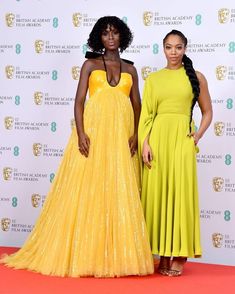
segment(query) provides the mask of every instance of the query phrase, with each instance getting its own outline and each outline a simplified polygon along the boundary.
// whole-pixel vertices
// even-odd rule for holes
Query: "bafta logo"
[[[221,192],[223,189],[224,183],[224,179],[220,177],[214,177],[213,180],[213,187],[215,192]]]
[[[74,13],[72,17],[73,23],[75,27],[80,27],[82,23],[82,14],[78,12],[76,13]]]
[[[153,13],[149,11],[145,11],[143,14],[143,21],[145,26],[149,26],[152,25],[153,17]]]
[[[31,199],[32,206],[35,208],[39,207],[39,206],[41,202],[41,196],[38,194],[32,194]]]
[[[6,25],[9,27],[13,27],[14,25],[15,15],[12,13],[8,13],[5,15]]]
[[[225,8],[221,8],[218,12],[218,17],[219,23],[223,24],[228,22],[230,13],[229,9]]]
[[[44,49],[44,41],[42,40],[36,40],[34,46],[35,44],[35,49],[36,53],[42,53]]]
[[[38,156],[37,157],[41,155],[42,151],[42,144],[40,143],[34,143],[33,146],[33,152],[34,156]]]
[[[9,231],[11,222],[12,221],[8,218],[2,218],[1,221],[1,226],[2,230],[6,232],[7,231]]]
[[[12,174],[12,168],[8,167],[4,167],[6,168],[3,168],[3,176],[4,180],[8,181],[11,180]]]
[[[224,80],[226,78],[227,68],[228,67],[224,66],[220,65],[221,66],[217,66],[216,69],[216,78],[219,80]]]
[[[149,75],[152,71],[151,67],[147,66],[143,67],[142,66],[141,73],[143,80],[146,80]]]
[[[223,235],[220,233],[214,233],[212,234],[212,238],[213,246],[216,248],[221,248],[223,244]]]
[[[14,118],[9,116],[7,116],[6,118],[5,116],[4,123],[5,127],[7,130],[11,130],[13,128]]]
[[[14,73],[15,69],[14,66],[10,65],[8,65],[5,67],[5,71],[7,79],[11,79],[14,77]]]
[[[71,119],[70,123],[71,127],[72,130],[75,126],[75,119],[73,119],[75,118]]]
[[[80,75],[80,70],[82,69],[78,66],[73,66],[72,69],[72,76],[74,80],[78,80]]]
[[[43,100],[43,93],[39,91],[35,91],[37,92],[34,92],[34,101],[36,105],[41,105]]]
[[[214,125],[214,131],[216,136],[222,136],[224,133],[225,127],[225,123],[223,122],[215,122]]]

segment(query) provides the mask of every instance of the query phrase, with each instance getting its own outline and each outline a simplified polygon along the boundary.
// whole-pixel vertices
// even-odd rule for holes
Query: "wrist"
[[[78,137],[82,137],[86,134],[85,133],[84,131],[78,131]]]
[[[199,131],[197,132],[196,133],[199,139],[201,139],[203,135],[203,133]]]

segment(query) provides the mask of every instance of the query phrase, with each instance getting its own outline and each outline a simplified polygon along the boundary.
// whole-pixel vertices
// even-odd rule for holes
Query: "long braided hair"
[[[191,134],[191,125],[193,113],[193,109],[198,99],[200,92],[199,80],[198,79],[195,70],[194,70],[192,61],[189,57],[184,54],[182,60],[185,70],[191,84],[193,93],[194,95],[192,102],[190,113],[190,117],[189,128]],[[167,39],[170,35],[175,35],[179,36],[182,40],[185,47],[187,46],[187,39],[182,32],[181,32],[177,30],[173,30],[167,34],[163,40],[163,43],[164,45]]]

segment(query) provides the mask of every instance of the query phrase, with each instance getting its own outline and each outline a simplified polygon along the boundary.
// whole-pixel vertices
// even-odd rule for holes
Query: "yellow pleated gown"
[[[142,109],[139,126],[139,152],[142,154],[143,143],[147,135],[150,133],[149,142],[153,155],[152,168],[149,170],[146,166],[142,166],[142,189],[141,198],[151,243],[152,253],[162,256],[168,256],[199,257],[202,253],[200,242],[200,226],[198,196],[196,162],[196,157],[197,147],[195,147],[193,138],[188,136],[189,132],[190,113],[193,97],[192,88],[183,66],[180,69],[172,70],[165,68],[156,72],[151,74],[147,79],[145,83]]]
[[[132,84],[132,76],[127,73],[122,73],[119,83],[116,87],[110,86],[106,79],[106,72],[102,70],[96,70],[91,73],[89,80],[89,98],[84,111],[84,128],[91,141],[88,159],[82,156],[78,150],[78,139],[75,127],[74,128],[58,171],[39,218],[32,232],[23,246],[16,254],[6,257],[1,261],[17,269],[27,269],[49,275],[77,277],[81,276],[112,277],[131,275],[145,275],[153,273],[153,261],[142,208],[140,198],[138,160],[137,156],[131,157],[128,142],[134,131],[134,116],[129,96]]]

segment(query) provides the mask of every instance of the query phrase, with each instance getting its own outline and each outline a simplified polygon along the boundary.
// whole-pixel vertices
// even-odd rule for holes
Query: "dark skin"
[[[105,49],[104,57],[107,69],[107,80],[110,86],[117,86],[119,81],[120,73],[120,61],[121,63],[122,72],[125,72],[131,74],[133,82],[130,94],[130,99],[132,104],[134,115],[134,133],[129,139],[129,144],[131,156],[133,156],[137,149],[138,140],[137,138],[139,118],[141,109],[140,94],[139,95],[138,77],[137,72],[134,66],[121,61],[119,54],[120,36],[119,32],[113,27],[108,26],[101,36],[101,39]],[[105,70],[102,58],[100,57],[94,59],[89,59],[85,61],[83,65],[81,70],[80,77],[76,94],[74,110],[76,124],[78,137],[78,144],[80,153],[87,158],[89,156],[90,140],[84,129],[83,117],[85,100],[88,88],[89,77],[92,71],[97,70]]]

